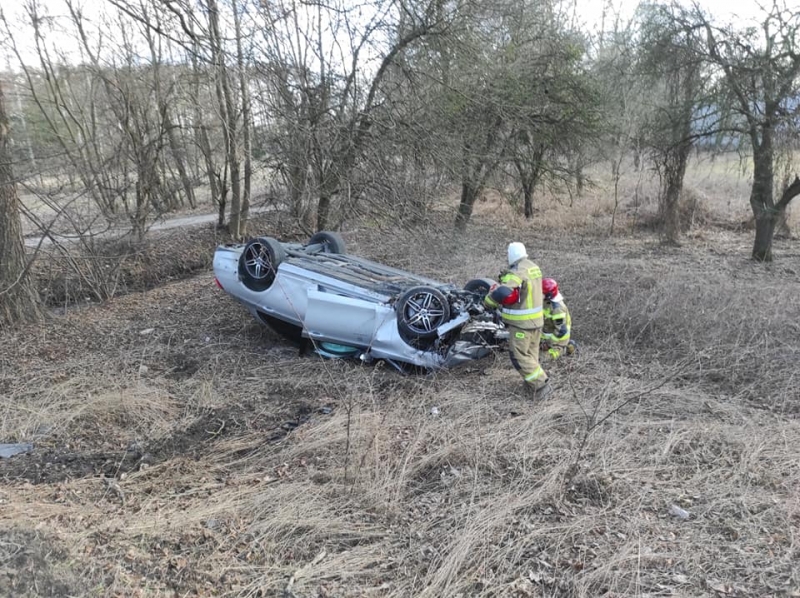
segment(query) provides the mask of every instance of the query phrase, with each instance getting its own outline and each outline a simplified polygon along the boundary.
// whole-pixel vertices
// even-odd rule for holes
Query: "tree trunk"
[[[474,204],[481,190],[480,187],[474,185],[467,181],[463,181],[462,188],[461,197],[455,221],[455,227],[459,232],[464,232],[471,217],[473,210]]]
[[[621,164],[624,156],[621,152],[612,162],[612,174],[614,186],[614,193],[613,191],[614,203],[611,216],[610,235],[614,235],[617,214],[619,206],[619,187],[621,176]]]
[[[330,211],[331,201],[330,195],[326,194],[320,195],[317,211],[317,220],[316,231],[323,231],[327,225]]]
[[[207,0],[210,39],[214,63],[216,67],[217,87],[217,94],[219,102],[224,133],[226,155],[230,174],[231,200],[228,227],[231,237],[235,240],[241,239],[241,191],[240,168],[237,146],[237,116],[223,53],[219,23],[218,6],[216,0]]]
[[[574,168],[574,173],[576,189],[576,196],[581,197],[583,193],[585,180],[584,170],[584,161],[582,155],[578,154],[575,159]]]
[[[289,163],[282,172],[285,183],[289,189],[290,201],[290,209],[293,216],[299,220],[305,221],[308,215],[308,210],[304,200],[306,191],[305,172],[304,168],[291,159]]]
[[[210,197],[212,204],[216,204],[218,208],[218,228],[224,228],[225,222],[225,203],[219,187],[213,154],[208,134],[203,118],[203,112],[201,108],[200,91],[200,82],[205,73],[201,71],[198,58],[200,54],[200,49],[195,37],[192,32],[193,45],[190,53],[192,69],[192,82],[191,89],[193,129],[196,144],[200,151],[205,168],[205,172],[209,185]]]
[[[222,196],[213,159],[213,154],[207,131],[202,121],[198,121],[196,134],[197,138],[197,142],[204,160],[206,175],[209,183],[210,197],[212,204],[216,204],[220,209],[220,217],[218,225],[221,229],[225,224],[225,202]]]
[[[753,181],[750,198],[750,203],[756,222],[756,234],[752,254],[752,259],[763,262],[771,262],[773,258],[772,253],[772,246],[777,212],[774,207],[773,196],[773,176],[774,172],[772,138],[772,132],[770,126],[764,126],[760,143],[754,147],[754,162]]]
[[[244,162],[244,174],[241,200],[240,221],[239,226],[240,236],[246,235],[247,224],[249,219],[251,192],[252,166],[252,151],[250,127],[249,116],[249,108],[244,109],[243,118],[248,119],[243,121]]]
[[[661,214],[663,225],[664,238],[667,243],[674,245],[679,245],[681,232],[680,211],[680,201],[688,158],[691,148],[691,144],[681,142],[669,149],[664,161],[664,190],[661,208]]]
[[[226,201],[224,195],[220,195],[218,202],[218,217],[217,228],[221,229],[225,228],[225,221]]]
[[[533,184],[523,184],[524,204],[524,214],[525,218],[529,220],[533,217],[534,210],[533,209]]]
[[[471,217],[476,200],[482,191],[487,180],[495,165],[488,163],[487,156],[494,146],[495,133],[493,129],[488,135],[485,143],[480,151],[473,152],[471,146],[467,141],[462,147],[462,158],[461,171],[462,189],[460,201],[455,221],[456,231],[464,232]],[[477,163],[473,162],[477,155]],[[500,127],[498,122],[495,127]]]
[[[523,194],[523,209],[524,217],[528,220],[532,218],[534,213],[533,206],[533,192],[538,182],[542,169],[542,162],[544,151],[543,147],[532,152],[530,160],[524,162],[520,159],[515,159],[514,162],[519,178]]]
[[[227,200],[229,188],[228,183],[228,173],[227,164],[224,164],[221,175],[219,173],[215,173],[216,178],[219,191],[219,226],[223,228],[224,224],[225,209],[227,205]]]
[[[759,213],[755,215],[756,234],[752,256],[754,260],[765,262],[771,262],[773,258],[772,251],[772,246],[776,228],[785,216],[786,209],[793,198],[800,194],[800,179],[796,176],[793,182],[784,190],[780,199],[776,205],[762,206]]]
[[[666,190],[664,199],[662,219],[665,241],[669,244],[676,245],[680,245],[680,220],[679,203],[682,185],[671,178],[666,184]]]
[[[162,88],[162,75],[161,66],[162,62],[160,46],[153,34],[153,30],[148,27],[145,30],[145,34],[151,54],[152,65],[153,85],[161,119],[159,134],[159,144],[165,133],[171,154],[176,166],[185,197],[191,207],[195,208],[195,204],[193,188],[187,172],[184,147],[179,140],[176,132],[177,128],[173,122],[170,110],[170,103],[169,92],[165,95]],[[177,209],[180,196],[171,184],[165,185],[168,195],[168,209],[172,211]],[[164,180],[172,180],[171,169],[167,169],[167,160],[163,160]],[[183,205],[182,198],[179,205]]]
[[[181,182],[188,202],[191,208],[195,208],[196,205],[192,183],[189,177],[186,165],[186,158],[184,148],[177,136],[176,129],[168,111],[168,107],[165,104],[162,109],[164,110],[164,125],[166,129],[171,153],[176,165]]]
[[[756,216],[756,234],[753,248],[752,257],[755,261],[768,262],[773,261],[772,248],[776,219],[774,214],[770,212],[764,211],[761,214]]]
[[[232,5],[234,18],[237,52],[237,63],[239,79],[242,110],[242,128],[244,149],[244,175],[240,209],[238,229],[240,237],[245,235],[249,216],[252,168],[251,159],[252,153],[251,130],[251,116],[249,92],[247,84],[247,75],[242,46],[242,38],[240,17],[235,1]]]
[[[0,327],[11,324],[36,320],[41,317],[38,294],[29,276],[25,256],[16,186],[8,150],[9,124],[5,109],[3,91],[0,85]]]
[[[211,203],[217,205],[219,213],[217,226],[221,229],[225,227],[225,200],[222,195],[214,162],[214,158],[207,130],[203,120],[202,114],[199,103],[199,89],[195,88],[194,100],[194,123],[195,139],[198,146],[205,165],[205,173],[208,181]],[[199,70],[195,70],[194,77],[199,80],[200,75]]]
[[[674,69],[668,76],[667,99],[672,109],[668,125],[669,143],[661,155],[663,168],[663,185],[660,200],[660,209],[663,226],[664,242],[674,245],[679,245],[681,232],[680,203],[688,160],[693,146],[692,135],[693,110],[699,83],[697,66],[690,62],[683,68]]]
[[[37,166],[30,132],[28,127],[26,115],[22,105],[21,96],[22,95],[16,88],[16,77],[10,77],[15,89],[11,92],[15,94],[16,108],[20,118],[30,165],[31,172],[37,172]],[[39,173],[40,181],[43,181],[41,173]]]

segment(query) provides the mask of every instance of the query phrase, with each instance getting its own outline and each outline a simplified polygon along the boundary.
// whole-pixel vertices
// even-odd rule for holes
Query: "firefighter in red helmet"
[[[524,244],[514,241],[508,245],[508,260],[509,268],[500,276],[500,284],[492,288],[484,300],[485,305],[492,309],[500,309],[502,319],[509,332],[509,348],[512,365],[523,377],[526,389],[535,397],[542,398],[551,392],[547,376],[540,364],[538,352],[543,324],[543,311],[542,276],[540,268],[529,259]]]
[[[565,354],[573,354],[576,345],[570,339],[572,326],[570,313],[559,290],[557,282],[551,278],[542,278],[544,326],[540,346],[540,350],[544,351],[549,359],[554,360]]]

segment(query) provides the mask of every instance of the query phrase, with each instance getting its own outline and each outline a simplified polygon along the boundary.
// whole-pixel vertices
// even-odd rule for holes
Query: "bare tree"
[[[634,67],[638,50],[633,22],[623,22],[615,17],[612,30],[603,32],[593,65],[593,72],[603,98],[604,113],[602,123],[604,141],[603,146],[603,157],[610,162],[614,202],[609,233],[614,234],[620,201],[620,184],[633,152],[633,168],[640,170],[640,138],[648,110],[646,99],[648,93]]]
[[[697,136],[703,134],[701,120],[710,116],[703,92],[708,82],[706,75],[707,69],[698,55],[703,40],[698,38],[696,28],[686,24],[685,11],[680,6],[644,6],[638,69],[645,80],[651,102],[642,135],[661,178],[661,190],[659,198],[659,213],[665,241],[675,245],[679,243],[681,228],[679,205],[689,156]]]
[[[225,210],[229,206],[228,229],[233,238],[240,239],[244,236],[249,210],[249,198],[252,174],[251,149],[251,115],[248,60],[242,45],[247,34],[243,31],[241,18],[246,4],[233,0],[229,3],[212,0],[203,0],[198,4],[172,0],[150,0],[155,10],[164,9],[160,20],[150,19],[144,4],[137,7],[117,0],[108,0],[116,8],[156,34],[183,48],[187,60],[191,65],[190,104],[195,140],[208,182],[212,201],[218,207],[218,226],[223,227],[225,223]],[[221,130],[223,150],[221,158],[216,148],[214,131],[218,126]],[[242,161],[242,137],[244,137],[244,165]],[[232,15],[233,31],[228,19]]]
[[[514,136],[510,147],[512,160],[517,172],[523,196],[523,215],[530,220],[534,215],[533,192],[541,183],[563,188],[573,179],[581,181],[580,162],[575,160],[577,147],[588,148],[598,138],[599,98],[588,77],[579,65],[583,55],[578,40],[555,40],[546,51],[540,54],[537,67],[532,67],[529,100],[519,99],[522,109],[518,109],[513,119]],[[531,57],[527,63],[536,64]]]
[[[190,40],[186,53],[191,65],[190,99],[192,108],[192,125],[195,141],[203,160],[203,166],[208,183],[211,203],[217,206],[217,228],[224,228],[227,203],[227,161],[220,166],[209,134],[210,126],[204,114],[203,81],[209,73],[204,67],[206,63],[202,58],[202,49],[200,35],[195,32],[194,19],[189,18],[180,22],[185,23],[186,31]]]
[[[740,133],[749,144],[753,157],[753,181],[749,202],[756,222],[756,233],[752,253],[753,260],[762,261],[773,261],[772,247],[775,228],[792,199],[800,193],[800,184],[791,183],[776,201],[774,192],[776,136],[782,127],[797,125],[796,100],[800,92],[800,13],[785,4],[775,1],[764,16],[759,29],[753,28],[739,29],[715,26],[698,8],[693,12],[693,19],[705,32],[706,39],[705,58],[721,70],[725,84],[721,101],[732,109],[728,125],[732,131]]]
[[[163,61],[161,47],[162,43],[170,43],[169,40],[156,35],[154,29],[150,27],[143,27],[143,33],[150,51],[155,95],[163,127],[168,140],[170,151],[178,173],[179,179],[190,207],[194,208],[196,204],[194,193],[194,187],[188,172],[185,145],[179,137],[179,128],[173,117],[173,100],[172,93],[175,83],[174,79],[164,90],[165,84],[168,80],[162,73]],[[158,10],[153,10],[153,17],[157,29],[161,27],[160,19]],[[147,17],[149,11],[142,2],[142,13]]]
[[[6,112],[2,84],[0,84],[0,326],[39,319],[41,314],[38,296],[29,274],[27,261],[25,256],[16,186],[8,147],[10,135],[9,122]]]
[[[352,203],[351,192],[353,174],[373,137],[374,119],[381,115],[380,106],[386,99],[381,89],[392,65],[401,58],[404,51],[420,40],[438,34],[447,26],[449,13],[435,11],[436,0],[417,2],[382,0],[374,3],[368,13],[346,1],[303,3],[281,0],[260,4],[262,19],[272,25],[264,30],[260,51],[267,59],[261,69],[270,87],[266,97],[272,104],[274,124],[270,132],[270,145],[278,155],[274,162],[286,181],[295,206],[313,197],[314,228],[324,229],[335,219],[331,216],[335,210]],[[398,15],[403,15],[405,27],[397,28]]]
[[[441,112],[441,120],[450,140],[454,174],[460,185],[460,196],[454,224],[457,231],[465,230],[472,216],[475,204],[503,158],[512,133],[509,124],[508,105],[519,98],[509,98],[510,65],[503,54],[512,44],[509,36],[511,17],[508,5],[478,2],[468,5],[459,16],[458,34],[447,40],[449,44],[437,47],[430,73],[440,84],[440,92],[436,102]]]
[[[569,155],[579,143],[589,144],[595,135],[599,99],[582,64],[585,57],[585,40],[568,26],[568,20],[560,11],[559,3],[548,0],[523,0],[472,5],[463,17],[465,22],[451,52],[442,55],[440,79],[444,90],[441,99],[460,167],[461,196],[455,222],[456,228],[463,229],[469,221],[476,200],[499,166],[512,164],[522,191],[524,217],[533,218],[533,191],[543,183],[561,185],[571,179]]]
[[[234,94],[229,76],[224,45],[220,27],[220,10],[216,0],[205,0],[207,11],[209,42],[212,63],[215,69],[215,78],[220,116],[224,132],[225,150],[230,178],[231,197],[228,228],[232,237],[236,239],[240,238],[242,204],[239,151],[238,150],[237,126],[238,116]]]
[[[243,46],[242,16],[236,0],[232,0],[232,7],[236,45],[236,60],[239,85],[239,94],[241,99],[243,155],[243,176],[239,217],[235,233],[231,232],[237,238],[242,238],[246,233],[246,228],[249,214],[251,195],[252,164],[251,111],[250,91],[248,87],[248,66],[245,61]]]
[[[150,216],[174,209],[188,200],[192,206],[194,194],[186,163],[186,149],[175,123],[176,98],[175,72],[182,67],[163,62],[162,43],[166,38],[153,36],[149,21],[159,27],[160,13],[142,0],[140,6],[143,19],[137,21],[121,10],[100,13],[96,19],[86,17],[81,6],[70,0],[64,0],[66,14],[58,17],[58,25],[73,31],[81,59],[79,63],[64,54],[49,34],[56,26],[56,20],[43,12],[44,7],[33,0],[26,6],[26,15],[37,59],[34,64],[24,58],[20,43],[11,33],[13,25],[4,19],[9,45],[19,60],[33,105],[38,113],[39,130],[52,143],[47,153],[57,155],[63,164],[60,170],[72,180],[77,179],[81,186],[70,190],[89,197],[96,208],[86,215],[88,220],[78,233],[82,234],[104,219],[108,225],[120,226],[120,214],[126,215],[132,230],[142,236]],[[147,46],[150,51],[150,63],[145,59]]]

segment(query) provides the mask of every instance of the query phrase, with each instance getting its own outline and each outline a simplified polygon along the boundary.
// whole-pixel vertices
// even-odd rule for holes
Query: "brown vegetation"
[[[515,228],[483,214],[483,224],[456,238],[447,218],[409,232],[362,226],[345,233],[353,252],[456,282],[496,272],[510,238],[525,240],[542,269],[558,278],[573,312],[581,354],[549,368],[558,390],[542,404],[525,401],[504,353],[468,369],[407,378],[387,369],[301,356],[215,288],[208,273],[53,317],[45,327],[30,327],[0,336],[0,439],[35,443],[33,453],[0,461],[4,573],[0,586],[4,595],[407,596],[789,596],[798,591],[796,537],[800,528],[800,471],[795,454],[800,435],[795,377],[798,274],[787,267],[768,270],[743,258],[727,258],[726,243],[749,244],[749,237],[704,230],[711,243],[671,249],[631,237],[609,241],[600,235],[565,236],[559,227]],[[793,241],[780,241],[783,252],[797,251]],[[769,309],[753,308],[768,296]]]
[[[5,51],[18,62],[6,70],[12,139],[0,109],[0,319],[19,326],[0,330],[0,443],[31,443],[30,452],[0,460],[0,596],[454,597],[799,597],[800,395],[796,382],[800,313],[797,239],[778,235],[773,249],[786,259],[772,265],[773,239],[800,187],[795,170],[796,133],[788,99],[798,95],[800,15],[781,2],[762,9],[763,28],[713,22],[699,7],[642,6],[630,23],[603,18],[597,38],[580,29],[578,14],[555,1],[500,0],[309,3],[279,0],[76,4],[68,0],[60,10],[33,1],[0,16]],[[352,253],[453,283],[499,273],[508,241],[522,240],[546,274],[557,278],[572,312],[579,354],[547,366],[556,390],[546,401],[530,402],[504,352],[460,370],[405,377],[390,368],[305,355],[258,323],[214,284],[210,268],[215,244],[257,233],[301,241],[318,228],[342,229]],[[217,227],[148,229],[156,219],[186,211],[217,212]],[[47,240],[26,255],[21,232]],[[49,310],[43,323],[26,321],[39,314],[37,294]],[[63,45],[70,36],[81,46],[79,58]],[[740,224],[752,214],[756,240]]]
[[[230,233],[210,224],[202,226],[156,231],[143,240],[127,237],[119,239],[103,239],[92,242],[53,245],[49,244],[35,249],[38,259],[33,263],[32,272],[43,302],[52,307],[64,308],[89,301],[101,301],[131,292],[148,290],[172,280],[183,279],[210,268],[217,244],[231,241]],[[277,216],[257,214],[251,219],[254,227],[264,227],[268,221],[274,222]],[[290,231],[291,227],[285,225],[284,230]]]

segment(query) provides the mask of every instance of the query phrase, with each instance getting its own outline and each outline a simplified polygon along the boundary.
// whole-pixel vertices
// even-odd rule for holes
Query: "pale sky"
[[[746,21],[753,22],[759,20],[761,15],[765,13],[764,7],[772,7],[772,0],[697,0],[696,4],[709,13],[721,24],[736,21]],[[601,20],[604,4],[619,13],[623,22],[631,18],[640,0],[575,0],[577,10],[583,21],[593,29],[599,26]],[[800,12],[800,0],[778,0],[779,4]],[[682,0],[681,4],[689,7],[694,3],[689,0]]]
[[[577,18],[587,29],[596,31],[600,26],[604,4],[607,9],[606,28],[613,27],[613,12],[619,13],[623,26],[632,16],[640,0],[564,0],[573,3]],[[772,6],[773,0],[695,0],[699,5],[713,15],[714,20],[721,24],[733,21],[742,24],[755,22],[764,12],[763,6]],[[70,54],[74,53],[78,46],[71,33],[55,32],[50,34],[47,39],[57,48]],[[114,9],[106,0],[76,0],[76,4],[82,7],[85,12],[96,24],[99,13],[106,7]],[[36,64],[35,55],[32,50],[31,35],[17,35],[15,37],[26,62]],[[63,0],[39,0],[41,6],[53,16],[64,16],[68,14]],[[19,2],[3,2],[3,8],[12,22],[16,21],[25,3]],[[6,52],[6,48],[0,47],[0,68],[5,68],[7,62],[11,64],[15,62]],[[779,4],[800,12],[800,0],[777,0]],[[114,34],[113,28],[103,28],[107,39]],[[681,0],[687,7],[692,0]],[[0,31],[0,39],[4,36],[5,31]]]

